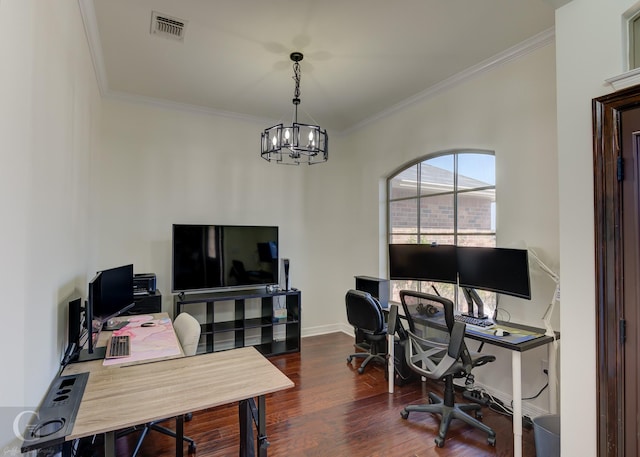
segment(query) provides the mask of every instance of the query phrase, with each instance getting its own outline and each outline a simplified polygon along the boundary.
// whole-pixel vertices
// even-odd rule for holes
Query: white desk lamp
[[[542,317],[546,330],[545,335],[555,337],[555,333],[551,324],[551,318],[556,304],[560,299],[560,276],[545,264],[540,259],[532,249],[528,248],[527,250],[529,255],[536,263],[540,268],[544,272],[557,284],[550,304]]]

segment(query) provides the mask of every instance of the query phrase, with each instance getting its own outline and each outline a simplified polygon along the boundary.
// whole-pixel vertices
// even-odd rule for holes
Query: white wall
[[[630,0],[574,0],[556,12],[559,179],[562,298],[561,304],[563,377],[561,389],[562,405],[562,455],[597,456],[596,325],[594,243],[592,119],[591,100],[614,90],[605,83],[605,79],[625,72],[625,56],[623,14],[637,2]]]
[[[324,210],[309,215],[309,223],[337,241],[338,252],[327,249],[314,255],[314,262],[322,262],[331,288],[323,291],[329,303],[338,304],[344,322],[344,292],[354,284],[353,275],[386,276],[386,253],[384,192],[385,178],[403,164],[433,152],[462,148],[494,150],[496,154],[498,212],[497,216],[498,246],[517,246],[522,241],[536,250],[545,263],[558,269],[558,232],[555,73],[555,49],[550,45],[512,62],[504,65],[437,96],[423,101],[354,133],[338,153],[349,158],[342,171],[327,168],[332,181],[348,187],[328,189],[319,173],[306,183],[311,194],[328,193],[329,199],[321,206]],[[542,326],[541,318],[552,296],[556,284],[534,267],[532,271],[533,297],[531,301],[502,297],[500,306],[508,310],[515,321]],[[509,396],[511,392],[510,352],[484,346],[486,351],[494,351],[499,360],[488,370],[477,370],[476,377],[479,382]],[[524,395],[536,393],[546,382],[539,360],[548,358],[543,348],[526,353],[523,357]],[[548,411],[548,397],[546,391],[538,400],[530,403],[534,410]],[[557,311],[553,320],[555,328],[560,329]],[[327,225],[327,218],[341,223]]]
[[[100,100],[77,4],[66,0],[3,0],[0,4],[0,100],[0,128],[2,164],[0,171],[0,206],[3,216],[0,232],[0,275],[3,293],[2,359],[8,374],[4,376],[0,393],[0,452],[11,452],[16,442],[9,425],[17,410],[37,406],[56,372],[66,338],[67,298],[86,283],[85,271],[88,245],[90,160],[96,144]]]
[[[92,247],[93,266],[97,269],[133,262],[135,272],[153,272],[157,274],[158,287],[163,295],[163,309],[172,313],[171,278],[171,228],[173,223],[237,224],[276,225],[280,227],[280,256],[291,260],[292,285],[302,290],[305,326],[326,322],[335,322],[335,317],[324,312],[325,303],[318,303],[307,291],[324,276],[306,252],[315,244],[322,243],[315,235],[323,232],[308,225],[307,216],[314,211],[314,195],[305,194],[305,176],[328,171],[322,169],[323,165],[294,167],[277,165],[262,160],[259,155],[259,134],[266,126],[247,121],[115,100],[104,100],[102,150],[99,162],[100,173],[96,182],[95,224],[91,227],[97,241]],[[339,164],[340,158],[332,159],[332,163]]]

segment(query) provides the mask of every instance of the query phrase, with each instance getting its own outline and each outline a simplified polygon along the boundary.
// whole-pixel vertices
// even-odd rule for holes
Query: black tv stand
[[[268,292],[262,287],[258,289],[242,290],[231,290],[192,294],[179,294],[174,297],[174,318],[183,311],[199,317],[202,330],[198,352],[215,352],[226,349],[253,346],[265,356],[286,353],[299,352],[301,337],[301,292],[295,289]]]

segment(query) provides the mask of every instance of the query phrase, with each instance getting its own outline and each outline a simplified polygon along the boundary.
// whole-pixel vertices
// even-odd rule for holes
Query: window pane
[[[421,244],[431,244],[435,243],[439,245],[455,245],[455,237],[453,233],[450,234],[421,234],[419,242]]]
[[[458,190],[462,190],[488,186],[495,186],[495,156],[487,154],[469,153],[463,153],[458,155]]]
[[[390,224],[391,232],[395,234],[402,233],[417,233],[417,199],[412,199],[408,200],[402,200],[389,203],[390,213]]]
[[[390,293],[390,300],[393,301],[400,302],[400,298],[399,294],[400,290],[411,290],[433,294],[435,293],[433,288],[434,286],[440,295],[453,301],[455,300],[455,290],[456,286],[452,284],[436,282],[411,280],[391,280],[390,283],[391,288]]]
[[[496,237],[494,234],[488,235],[467,235],[459,234],[457,246],[468,246],[491,247],[496,247]]]
[[[421,208],[420,209],[420,221],[421,233],[441,233],[443,232],[454,233],[454,194],[449,195],[443,195],[428,197],[424,197],[420,199]]]
[[[466,192],[458,194],[458,231],[464,233],[480,233],[484,232],[486,233],[495,231],[495,188],[480,191]]]
[[[418,168],[417,164],[407,169],[402,171],[396,176],[389,180],[389,188],[388,190],[390,199],[394,199],[417,196]]]
[[[418,242],[418,238],[417,234],[391,234],[389,241],[390,244],[414,244]]]
[[[454,155],[446,155],[422,162],[421,173],[421,182],[420,189],[421,195],[426,195],[447,192],[452,192],[454,189]]]

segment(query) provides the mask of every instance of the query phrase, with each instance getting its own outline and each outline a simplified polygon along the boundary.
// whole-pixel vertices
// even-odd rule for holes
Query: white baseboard
[[[342,332],[348,335],[353,336],[354,334],[354,330],[352,326],[347,324],[341,324],[332,324],[314,327],[302,328],[301,335],[303,338],[306,337],[323,335],[338,332]]]

